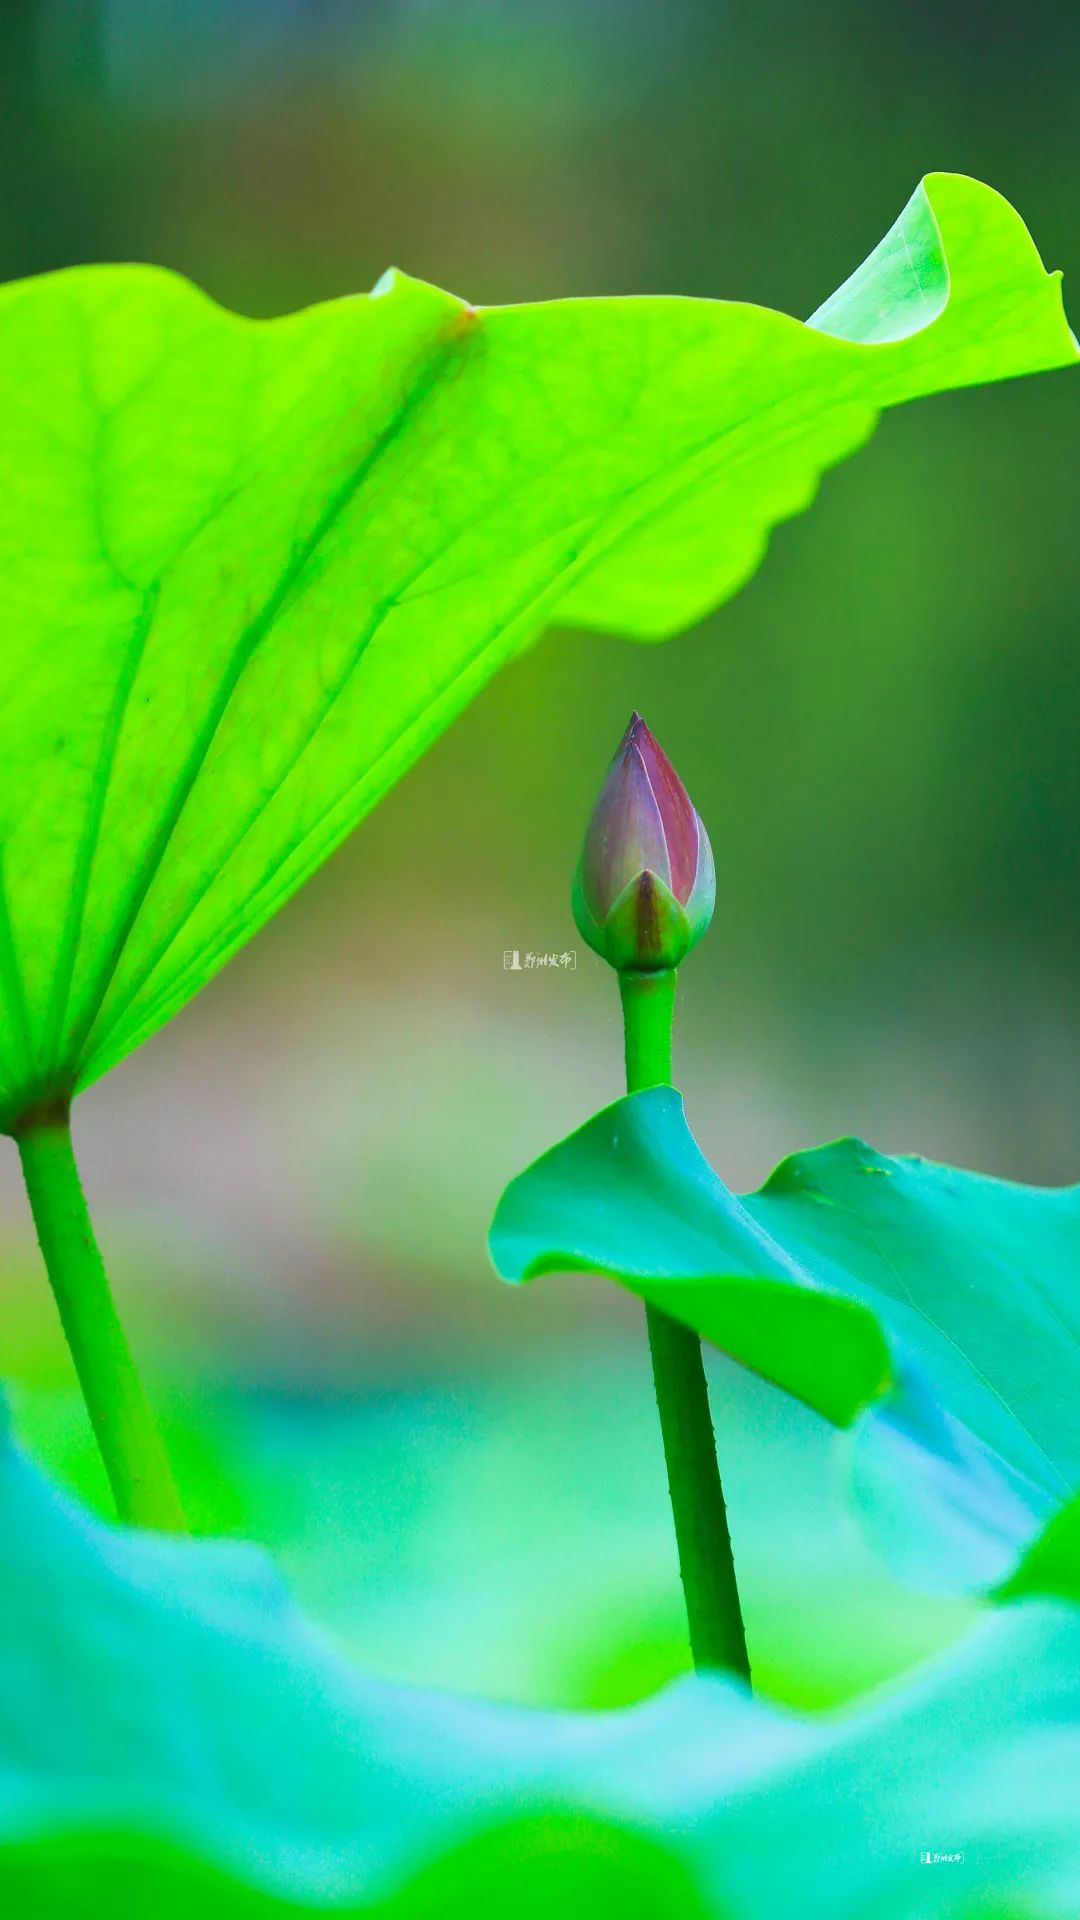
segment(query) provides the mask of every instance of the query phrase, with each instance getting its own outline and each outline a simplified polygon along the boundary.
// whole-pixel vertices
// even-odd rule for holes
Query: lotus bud
[[[640,716],[635,712],[612,763],[590,820],[574,881],[572,898],[575,921],[585,941],[617,970],[656,971],[677,967],[711,922],[715,899],[715,874],[711,848],[705,828],[673,766]]]

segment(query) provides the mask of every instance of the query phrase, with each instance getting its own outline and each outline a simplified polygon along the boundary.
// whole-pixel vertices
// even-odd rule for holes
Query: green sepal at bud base
[[[572,904],[576,925],[589,946],[617,970],[653,971],[677,967],[710,925],[715,898],[715,879],[710,855],[686,905],[681,905],[664,881],[651,871],[642,872],[623,889],[600,924],[596,920],[585,901],[579,870],[574,879]]]

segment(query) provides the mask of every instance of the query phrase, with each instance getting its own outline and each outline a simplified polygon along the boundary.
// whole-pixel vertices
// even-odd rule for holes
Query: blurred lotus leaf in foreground
[[[942,1862],[934,1883],[935,1914],[998,1915],[1018,1892],[1046,1920],[1073,1920],[1080,1890],[1074,1823],[1080,1784],[1080,1611],[1069,1602],[1028,1599],[988,1611],[956,1648],[854,1710],[812,1718],[753,1701],[734,1681],[685,1679],[639,1706],[608,1713],[552,1713],[489,1704],[366,1679],[304,1622],[257,1550],[110,1528],[59,1496],[9,1443],[0,1454],[0,1551],[4,1630],[0,1643],[0,1889],[4,1911],[55,1920],[78,1910],[181,1919],[195,1902],[207,1920],[333,1913],[440,1918],[511,1911],[539,1920],[556,1899],[567,1916],[745,1920],[926,1911],[923,1850],[965,1854],[963,1873]],[[827,1832],[830,1869],[821,1873],[822,1834]]]

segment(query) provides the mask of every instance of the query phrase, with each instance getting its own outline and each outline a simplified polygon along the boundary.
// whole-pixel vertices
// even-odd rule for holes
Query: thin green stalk
[[[89,1214],[74,1155],[67,1111],[59,1106],[25,1124],[16,1137],[40,1248],[121,1520],[167,1531],[184,1531],[186,1524],[168,1460],[113,1299]]]
[[[697,1670],[731,1669],[749,1680],[750,1668],[700,1343],[691,1331],[655,1307],[646,1307],[648,1335],[693,1657]],[[627,1092],[671,1083],[671,1051],[676,973],[671,969],[652,973],[624,971],[619,975],[624,1017]]]

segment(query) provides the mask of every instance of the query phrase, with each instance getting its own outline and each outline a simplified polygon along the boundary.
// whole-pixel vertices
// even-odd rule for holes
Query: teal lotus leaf
[[[668,1087],[629,1096],[601,1112],[510,1184],[494,1216],[490,1248],[498,1271],[515,1282],[552,1270],[585,1269],[613,1278],[852,1432],[851,1456],[856,1503],[873,1536],[908,1576],[930,1585],[992,1585],[1004,1578],[1049,1517],[1080,1487],[1080,1188],[1039,1189],[902,1156],[884,1156],[859,1141],[845,1140],[785,1159],[759,1192],[736,1198],[708,1165],[687,1125],[680,1095]]]

